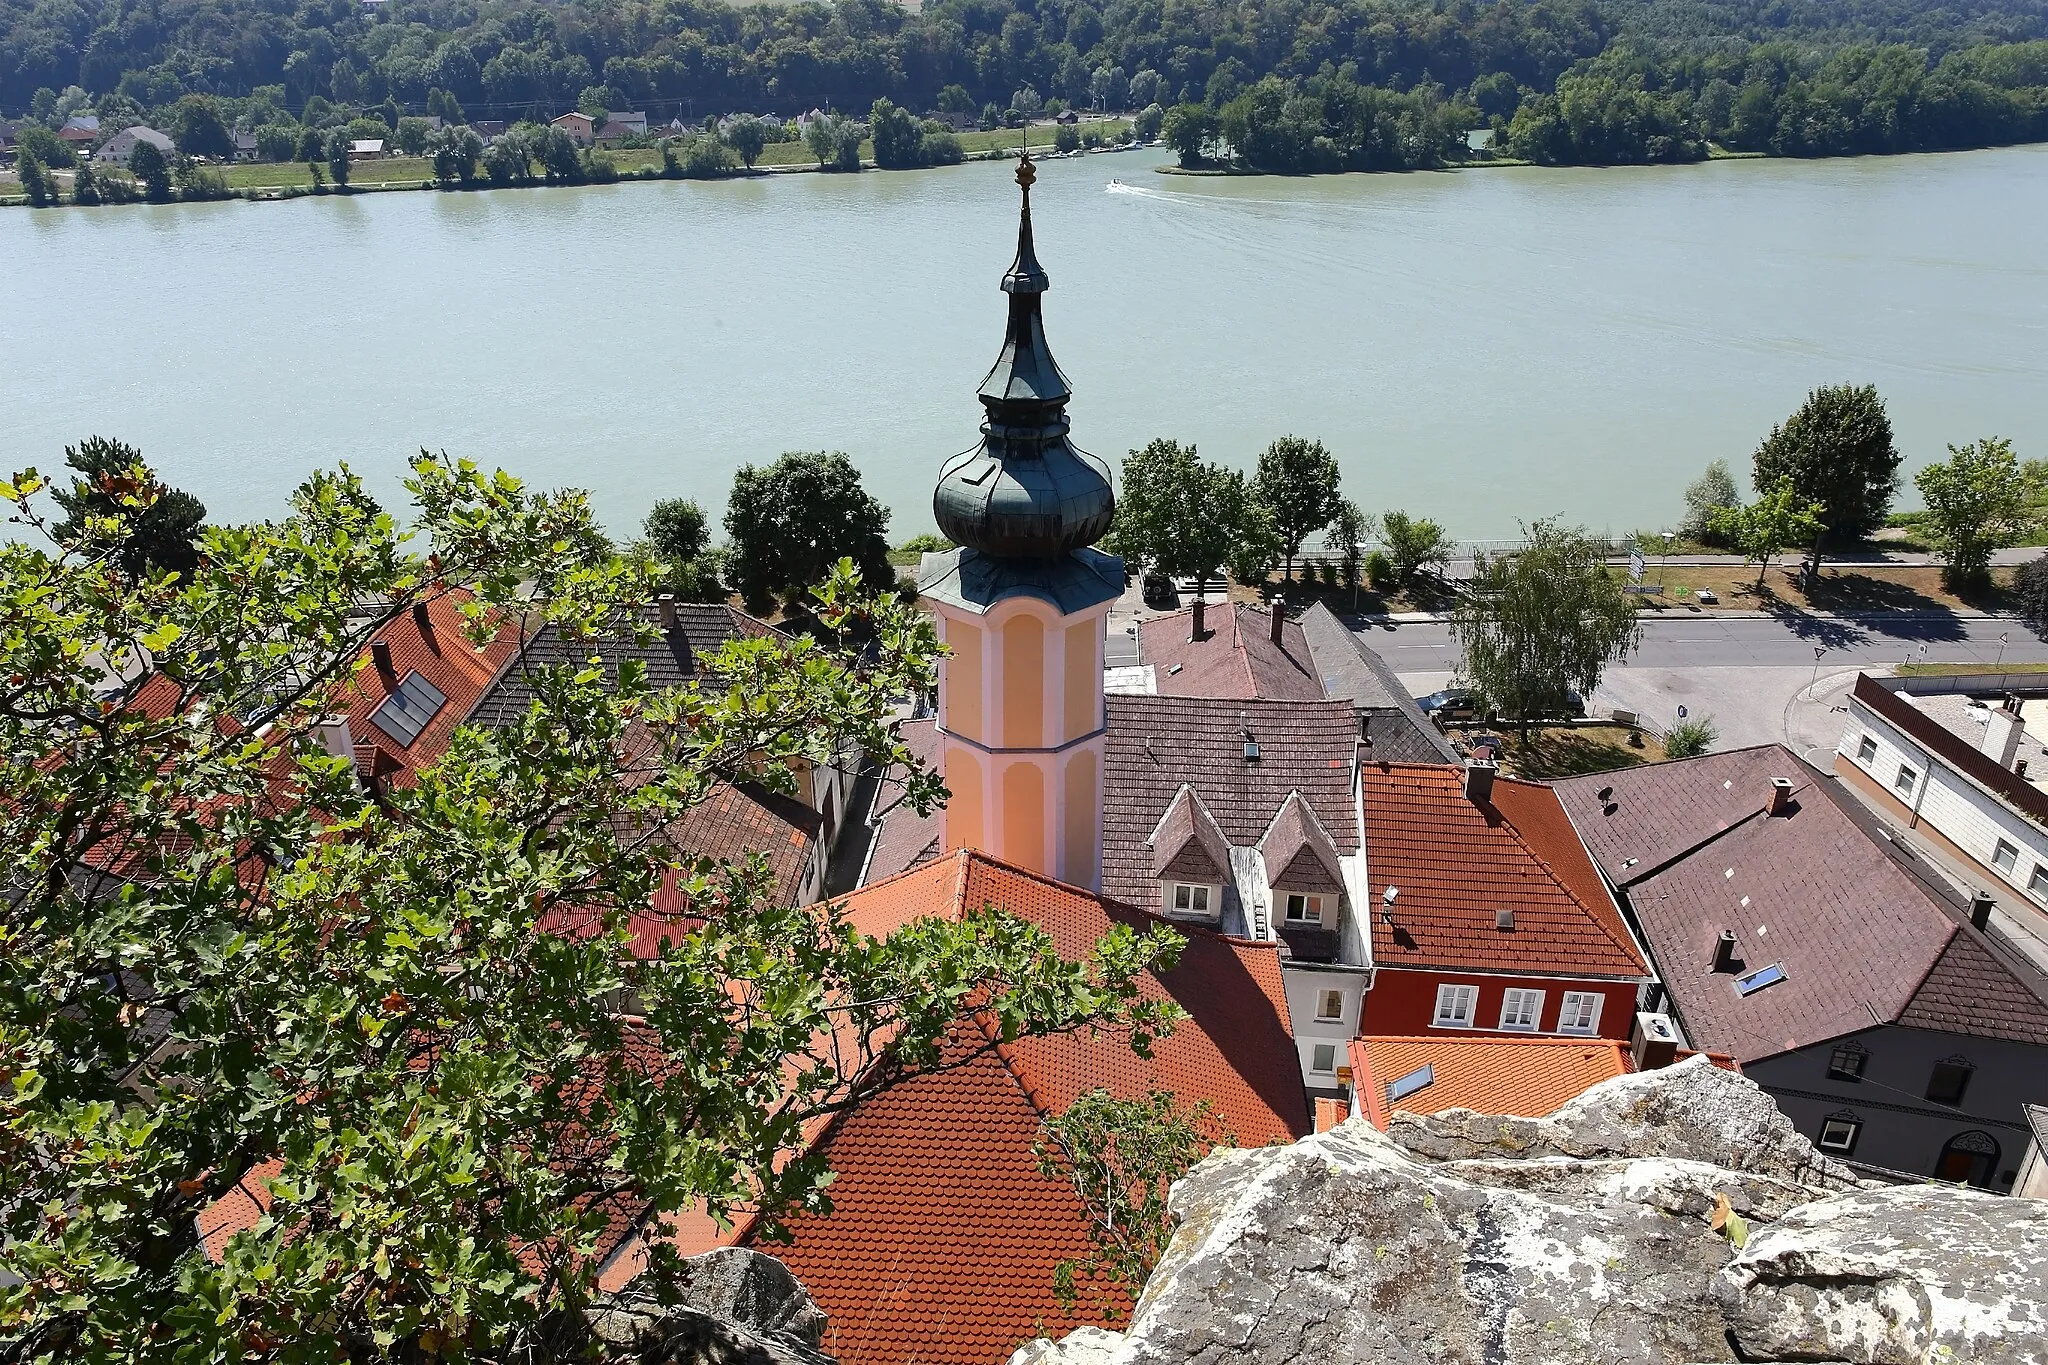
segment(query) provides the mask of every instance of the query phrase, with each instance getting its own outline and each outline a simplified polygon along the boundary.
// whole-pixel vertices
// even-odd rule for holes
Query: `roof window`
[[[369,721],[404,746],[410,746],[446,702],[446,695],[415,670],[407,673],[398,686],[372,713]]]
[[[1787,979],[1787,974],[1781,963],[1773,963],[1735,978],[1735,988],[1740,996],[1747,997]]]
[[[1432,1085],[1434,1081],[1433,1064],[1427,1064],[1422,1067],[1398,1078],[1387,1085],[1386,1090],[1387,1103],[1392,1104],[1408,1097]]]

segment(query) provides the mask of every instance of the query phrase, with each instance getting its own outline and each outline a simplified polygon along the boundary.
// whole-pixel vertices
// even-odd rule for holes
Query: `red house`
[[[1629,1038],[1642,986],[1654,979],[1646,957],[1550,786],[1497,776],[1491,764],[1453,766],[1367,762],[1361,771],[1372,973],[1359,1034],[1388,1036],[1467,1036],[1490,1033]]]

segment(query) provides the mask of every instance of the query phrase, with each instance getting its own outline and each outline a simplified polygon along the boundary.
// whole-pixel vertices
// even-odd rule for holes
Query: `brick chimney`
[[[1733,929],[1724,929],[1719,935],[1716,941],[1712,967],[1713,972],[1725,974],[1734,972],[1737,959],[1737,937]]]
[[[371,641],[371,652],[374,665],[379,674],[389,678],[394,671],[391,649],[389,643],[381,638]]]
[[[664,630],[674,630],[678,623],[676,600],[673,594],[661,594],[656,599],[660,623]]]
[[[1273,600],[1270,625],[1270,640],[1276,646],[1281,644],[1285,617],[1285,598],[1277,597]]]
[[[411,604],[411,615],[416,628],[424,635],[431,635],[432,627],[428,603],[423,600],[417,600]]]
[[[1791,779],[1780,777],[1772,780],[1770,793],[1766,810],[1767,816],[1774,817],[1782,816],[1788,813],[1792,801],[1793,784]]]

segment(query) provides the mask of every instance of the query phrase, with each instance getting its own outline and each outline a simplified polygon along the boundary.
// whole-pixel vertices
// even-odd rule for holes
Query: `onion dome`
[[[1020,161],[1016,177],[1023,193],[1017,254],[1000,287],[1009,295],[1009,319],[1002,352],[977,392],[985,411],[980,445],[946,462],[934,494],[934,515],[941,532],[956,543],[997,559],[1048,560],[1094,543],[1109,529],[1115,504],[1106,464],[1070,444],[1065,409],[1072,393],[1045,340],[1039,301],[1050,282],[1034,251],[1029,195],[1036,173],[1027,153]]]

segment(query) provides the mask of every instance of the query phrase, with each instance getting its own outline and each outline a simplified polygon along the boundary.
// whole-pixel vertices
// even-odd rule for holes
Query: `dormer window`
[[[1212,914],[1212,906],[1216,888],[1209,885],[1184,883],[1173,883],[1167,888],[1168,906],[1173,914],[1208,916]]]
[[[1285,922],[1292,925],[1321,926],[1324,922],[1325,909],[1328,898],[1323,894],[1287,893],[1285,903]]]

